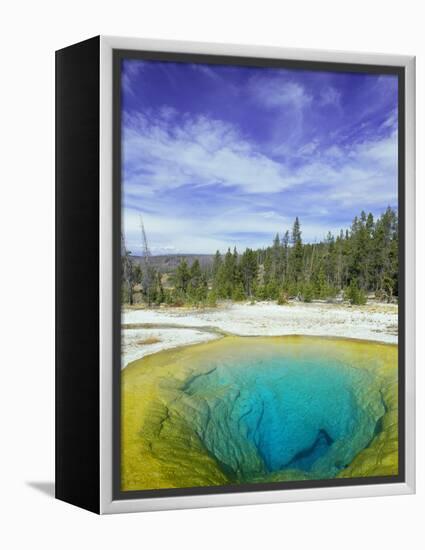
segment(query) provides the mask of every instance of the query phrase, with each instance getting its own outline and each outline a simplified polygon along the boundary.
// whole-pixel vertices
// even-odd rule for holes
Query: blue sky
[[[350,226],[353,217],[363,210],[378,215],[389,206],[397,207],[397,80],[395,76],[244,67],[135,60],[124,60],[122,67],[122,150],[123,224],[127,247],[135,254],[140,253],[140,213],[143,217],[152,253],[212,253],[235,246],[239,248],[269,246],[275,234],[290,229],[296,215],[300,219],[303,239],[307,242],[320,241],[330,230],[336,233]]]

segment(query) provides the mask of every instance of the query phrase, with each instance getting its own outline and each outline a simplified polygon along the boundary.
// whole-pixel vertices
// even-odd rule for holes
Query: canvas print
[[[398,179],[398,76],[371,72],[181,62],[126,58],[120,64],[121,262],[120,486],[122,491],[245,486],[304,482],[391,477],[399,474],[398,329],[399,272]]]

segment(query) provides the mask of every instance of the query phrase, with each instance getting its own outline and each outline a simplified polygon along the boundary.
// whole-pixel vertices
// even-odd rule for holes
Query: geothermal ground
[[[122,316],[123,335],[122,356],[122,367],[145,356],[165,350],[210,341],[226,335],[249,336],[274,336],[299,335],[341,337],[397,344],[398,310],[397,305],[376,303],[369,303],[364,306],[351,306],[343,304],[312,303],[310,304],[294,302],[282,306],[268,302],[252,303],[222,303],[216,308],[205,309],[187,308],[160,308],[154,309],[138,308],[124,309]]]

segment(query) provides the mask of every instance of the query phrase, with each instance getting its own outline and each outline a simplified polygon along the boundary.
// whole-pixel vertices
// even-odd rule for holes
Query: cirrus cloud
[[[245,68],[198,67],[182,64],[159,64],[143,62],[143,68],[132,67],[123,75],[122,172],[125,235],[130,247],[136,251],[140,248],[139,215],[143,215],[154,253],[167,251],[209,253],[229,247],[266,246],[276,232],[282,233],[291,226],[296,215],[301,219],[304,240],[312,242],[321,239],[327,232],[349,227],[353,217],[363,209],[377,215],[388,206],[397,205],[397,99],[385,91],[386,79],[344,75]],[[366,91],[370,100],[365,106]]]

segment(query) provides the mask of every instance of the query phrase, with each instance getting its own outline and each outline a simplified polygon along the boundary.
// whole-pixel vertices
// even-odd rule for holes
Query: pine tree
[[[282,282],[283,278],[283,252],[280,240],[279,234],[277,233],[273,242],[272,253],[272,276],[275,286],[279,286]]]
[[[230,249],[230,247],[225,255],[224,260],[224,268],[223,272],[224,278],[223,284],[224,288],[224,297],[229,299],[232,297],[234,277],[235,271],[235,258]]]
[[[217,250],[214,257],[213,262],[212,271],[212,275],[214,279],[216,278],[220,268],[222,264],[222,258],[220,252]]]
[[[288,230],[285,231],[282,241],[282,247],[283,269],[282,267],[283,275],[283,280],[285,280],[288,276],[289,253],[289,243],[290,239]]]
[[[297,216],[293,226],[291,240],[292,238],[292,248],[291,259],[293,278],[297,284],[302,278],[303,264],[303,249],[301,235],[300,224]]]
[[[398,294],[398,223],[396,214],[389,206],[384,214],[378,219],[375,225],[374,238],[374,261],[373,266],[376,291],[385,297],[390,300],[394,294]]]
[[[198,297],[199,301],[203,302],[207,299],[208,291],[208,282],[207,277],[205,273],[202,273],[198,290]]]
[[[265,254],[263,266],[263,285],[266,286],[271,282],[272,278],[273,262],[272,251],[269,249],[267,249]]]
[[[200,299],[200,292],[202,280],[202,272],[200,266],[199,260],[196,259],[189,270],[189,279],[187,287],[187,292],[189,296],[192,300],[197,301]]]
[[[336,286],[336,277],[337,253],[335,243],[335,238],[329,231],[325,243],[326,245],[325,266],[324,266],[327,285],[329,288]]]
[[[184,294],[186,294],[189,282],[191,278],[191,274],[186,260],[182,259],[179,264],[176,270],[175,277],[175,288],[180,291]]]
[[[232,296],[232,300],[237,301],[243,301],[245,298],[244,287],[242,282],[239,282],[234,286]]]
[[[284,304],[288,297],[298,296],[306,302],[316,298],[328,299],[334,297],[341,289],[350,303],[362,305],[366,298],[366,293],[374,291],[377,297],[391,301],[398,295],[398,218],[395,210],[388,208],[376,221],[372,214],[363,212],[354,218],[350,230],[341,230],[336,237],[330,231],[322,242],[302,243],[300,221],[296,218],[291,232],[286,231],[281,239],[277,234],[269,246],[258,250],[246,249],[243,254],[238,254],[237,249],[228,249],[224,257],[217,250],[210,268],[202,268],[198,260],[194,261],[190,270],[185,259],[181,260],[174,274],[175,293],[174,302],[189,301],[215,303],[218,298],[231,299],[236,301],[255,296],[260,299],[278,299]],[[141,276],[131,258],[122,256],[123,299],[133,300],[132,291],[127,291],[128,281],[132,280],[132,290]],[[171,303],[170,291],[163,291],[160,275],[155,275],[155,287],[150,294],[159,303],[164,299]]]
[[[240,264],[244,288],[245,293],[248,297],[252,297],[256,282],[258,271],[257,258],[255,252],[251,249],[247,248],[243,254],[241,258],[241,262]]]

